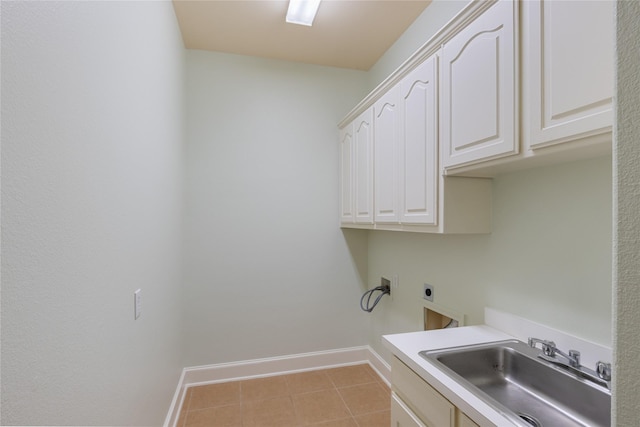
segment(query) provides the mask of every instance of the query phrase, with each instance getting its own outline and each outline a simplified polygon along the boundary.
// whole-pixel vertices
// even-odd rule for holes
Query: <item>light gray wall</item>
[[[483,324],[483,308],[487,306],[512,313],[603,345],[611,346],[611,157],[606,157],[560,165],[528,170],[496,177],[493,182],[493,229],[490,235],[431,235],[373,232],[369,236],[369,280],[374,283],[381,276],[399,275],[399,286],[392,299],[388,298],[371,315],[371,342],[377,352],[389,356],[380,344],[380,336],[387,333],[421,330],[423,326],[422,289],[424,282],[435,286],[435,303],[451,311],[464,314],[468,324]]]
[[[2,2],[2,251],[2,425],[160,425],[166,414],[182,368],[180,328],[181,298],[181,233],[184,50],[171,2]],[[142,288],[143,315],[135,322],[133,314],[133,291]]]
[[[188,98],[187,203],[185,221],[185,329],[187,365],[210,364],[362,345],[367,343],[365,316],[358,308],[358,297],[363,292],[362,275],[366,273],[366,237],[342,233],[338,226],[338,170],[337,123],[365,94],[365,74],[361,72],[201,51],[188,51]],[[351,255],[349,245],[359,247]]]
[[[615,132],[614,158],[615,162],[614,201],[615,216],[614,229],[614,274],[615,330],[613,410],[614,414],[613,425],[622,426],[638,425],[637,403],[640,386],[640,335],[637,330],[640,323],[640,127],[638,120],[640,116],[640,28],[640,2],[622,1],[617,3],[617,84],[616,91],[617,113]]]

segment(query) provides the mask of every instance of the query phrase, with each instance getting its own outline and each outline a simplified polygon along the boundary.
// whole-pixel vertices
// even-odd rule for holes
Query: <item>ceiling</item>
[[[312,27],[285,23],[288,0],[172,0],[186,48],[264,57],[321,65],[362,70],[369,70],[375,63],[429,4],[431,0],[325,0],[321,2]]]

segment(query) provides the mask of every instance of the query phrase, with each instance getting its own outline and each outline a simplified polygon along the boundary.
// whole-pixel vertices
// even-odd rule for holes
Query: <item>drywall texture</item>
[[[380,336],[387,333],[421,330],[423,326],[422,291],[424,282],[435,286],[435,303],[451,310],[466,315],[467,324],[483,324],[483,308],[488,306],[527,318],[606,346],[611,346],[611,157],[590,160],[508,174],[495,178],[493,184],[493,232],[488,235],[430,235],[374,232],[369,235],[369,281],[375,281],[378,276],[399,274],[399,286],[392,299],[386,299],[372,314],[371,341],[376,351],[388,357],[386,350],[380,346]]]
[[[2,2],[2,290],[1,425],[160,425],[166,414],[182,368],[180,332],[180,256],[181,236],[184,51],[171,2]],[[133,314],[133,291],[142,288],[142,316],[135,322]]]
[[[638,424],[638,391],[640,387],[640,335],[637,330],[640,323],[640,127],[638,120],[640,116],[640,28],[640,1],[616,2],[617,40],[617,85],[616,89],[617,115],[614,158],[616,162],[616,172],[614,208],[617,215],[614,225],[614,265],[615,339],[614,354],[613,425],[630,426]]]
[[[368,72],[367,77],[369,89],[373,89],[384,80],[452,19],[470,2],[467,0],[433,0],[432,2],[402,35],[385,53]]]
[[[343,115],[365,95],[363,72],[202,51],[189,51],[187,55],[188,131],[185,231],[185,335],[188,366],[226,362],[362,345],[367,343],[365,316],[358,306],[366,269],[366,235],[341,231],[338,226],[338,169],[337,124]]]

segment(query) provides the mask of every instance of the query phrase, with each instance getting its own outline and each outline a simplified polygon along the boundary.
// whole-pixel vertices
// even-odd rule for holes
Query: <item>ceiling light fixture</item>
[[[290,0],[286,17],[286,22],[300,25],[311,26],[317,12],[321,0]]]

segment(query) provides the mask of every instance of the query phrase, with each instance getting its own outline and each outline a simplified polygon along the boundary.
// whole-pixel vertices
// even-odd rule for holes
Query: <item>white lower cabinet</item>
[[[404,403],[393,391],[391,398],[391,427],[427,427]]]
[[[418,426],[437,427],[479,427],[475,423],[412,370],[395,356],[392,361],[392,392],[391,410],[392,427]]]
[[[462,412],[458,410],[457,412],[458,416],[457,427],[479,427],[478,425],[465,414]]]

